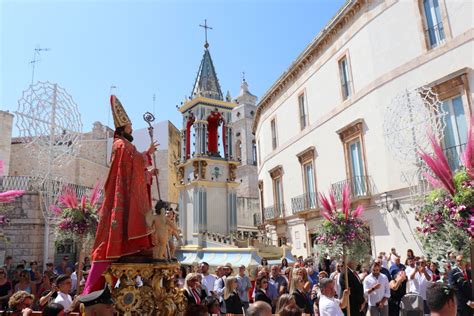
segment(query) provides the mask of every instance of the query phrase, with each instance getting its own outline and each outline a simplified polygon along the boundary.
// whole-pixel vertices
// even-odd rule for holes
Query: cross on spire
[[[204,28],[205,30],[205,43],[204,47],[207,49],[209,46],[207,39],[207,30],[210,29],[212,30],[213,28],[208,26],[207,23],[207,19],[205,19],[205,21],[204,25],[202,25],[200,24],[199,26]]]

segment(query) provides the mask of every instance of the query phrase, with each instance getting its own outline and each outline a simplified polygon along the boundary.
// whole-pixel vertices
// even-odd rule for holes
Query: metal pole
[[[44,185],[43,186],[45,190],[41,194],[45,194],[45,198],[43,202],[44,211],[43,213],[45,221],[45,229],[43,257],[43,264],[45,265],[49,258],[49,236],[50,232],[49,221],[49,216],[48,212],[50,204],[52,201],[51,197],[54,194],[53,189],[53,184],[51,178],[51,171],[53,160],[53,150],[55,139],[55,129],[56,125],[55,122],[57,99],[57,84],[54,84],[51,117],[50,137],[48,157],[48,171],[44,180]]]

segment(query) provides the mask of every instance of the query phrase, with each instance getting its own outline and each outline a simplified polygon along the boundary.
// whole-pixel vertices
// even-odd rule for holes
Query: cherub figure
[[[159,201],[155,207],[155,213],[149,216],[148,222],[150,226],[153,230],[152,238],[153,248],[153,259],[169,259],[167,254],[167,250],[169,235],[168,231],[167,218],[165,215],[165,209],[166,205],[162,205]]]
[[[173,237],[175,237],[177,241],[179,238],[180,231],[175,221],[175,214],[173,210],[169,208],[166,212],[166,222],[168,237],[169,238],[168,242],[170,254],[170,259],[175,257],[174,256],[175,248],[175,242],[174,244]]]

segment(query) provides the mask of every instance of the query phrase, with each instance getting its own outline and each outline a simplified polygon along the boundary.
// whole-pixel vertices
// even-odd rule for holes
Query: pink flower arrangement
[[[363,208],[360,204],[354,211],[350,208],[350,187],[346,184],[342,193],[342,201],[340,210],[337,209],[337,204],[334,194],[331,190],[328,198],[323,194],[320,193],[319,198],[323,207],[321,214],[325,219],[320,231],[319,236],[315,238],[318,244],[324,244],[328,246],[335,245],[343,246],[342,245],[348,246],[355,241],[363,241],[367,239],[368,233],[367,228],[359,216],[363,213]]]
[[[65,186],[58,198],[59,205],[50,205],[50,209],[53,214],[60,217],[56,232],[60,240],[61,239],[71,239],[81,241],[85,241],[92,240],[95,236],[98,220],[97,208],[101,192],[100,191],[100,185],[98,182],[94,187],[89,197],[83,195],[79,202],[75,190],[70,186]]]

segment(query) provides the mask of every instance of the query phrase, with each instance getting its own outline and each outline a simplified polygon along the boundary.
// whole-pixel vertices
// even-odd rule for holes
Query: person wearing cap
[[[85,311],[85,316],[110,316],[114,315],[115,311],[114,306],[114,302],[112,299],[111,293],[107,285],[103,290],[96,291],[86,295],[81,296],[79,302],[83,304]]]
[[[253,287],[249,278],[245,273],[246,268],[244,264],[239,267],[239,272],[237,276],[237,280],[238,284],[237,291],[239,295],[245,314],[249,306],[249,290]]]
[[[110,264],[124,256],[138,254],[152,248],[151,230],[146,223],[146,215],[152,208],[150,189],[152,176],[148,176],[149,172],[147,168],[151,166],[152,156],[158,146],[156,142],[152,143],[146,152],[139,152],[133,144],[132,124],[117,96],[112,95],[110,99],[114,121],[115,129],[109,174],[104,186],[104,199],[99,211],[100,217],[92,253],[92,266],[85,286],[84,294],[104,288],[105,280],[102,274]]]

